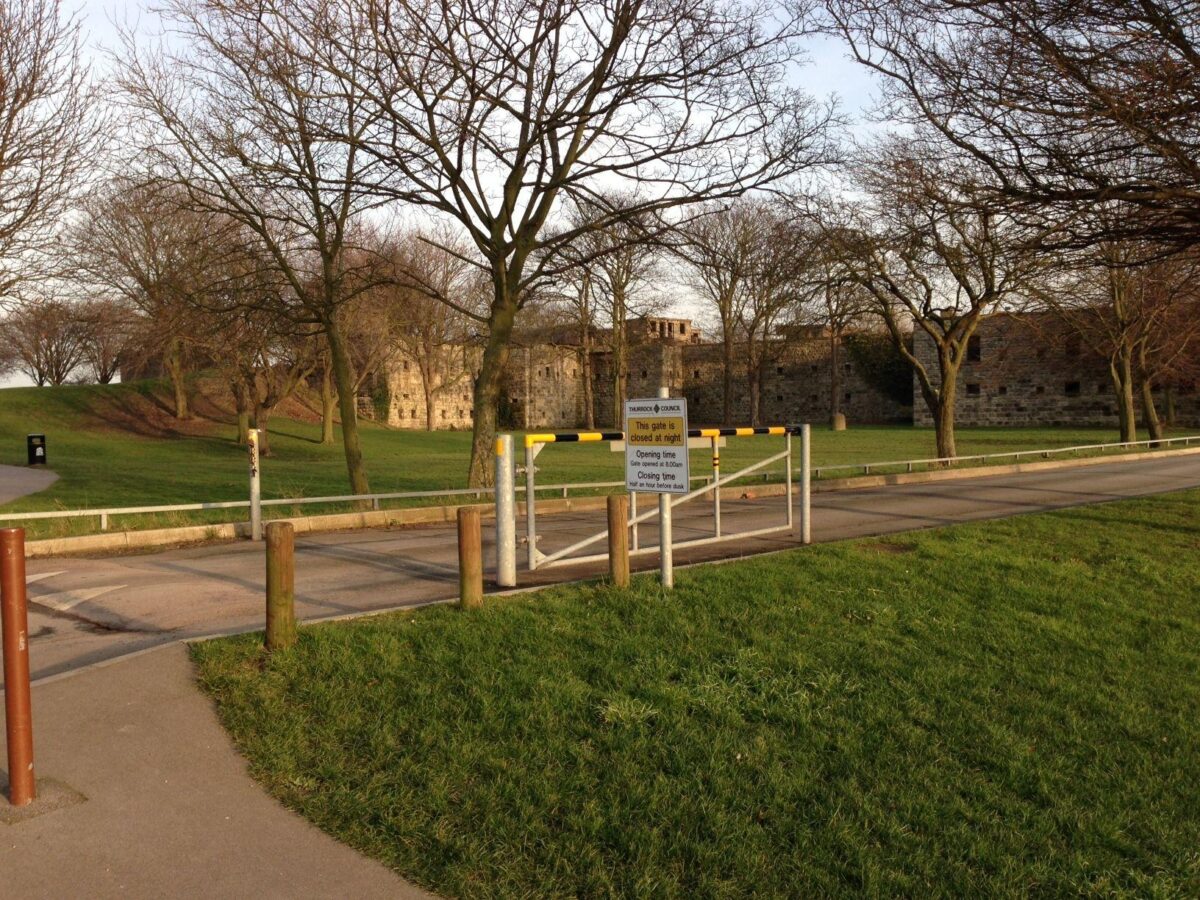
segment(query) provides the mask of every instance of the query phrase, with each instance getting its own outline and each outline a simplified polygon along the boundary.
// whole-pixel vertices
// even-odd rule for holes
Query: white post
[[[720,437],[712,437],[711,441],[712,457],[712,479],[714,484],[720,480]],[[714,533],[716,537],[721,537],[721,518],[720,487],[714,487],[713,491],[714,517]]]
[[[660,566],[661,582],[664,588],[669,589],[673,588],[673,553],[671,495],[667,493],[659,493]],[[658,398],[669,398],[669,388],[664,386],[658,389]]]
[[[631,530],[631,550],[636,552],[639,548],[639,525],[636,520],[638,515],[637,492],[630,492],[630,519],[632,523]]]
[[[525,449],[525,474],[526,490],[525,495],[527,531],[527,558],[529,571],[535,570],[537,565],[536,532],[535,467],[535,453],[532,446],[527,445]]]
[[[250,501],[251,537],[253,541],[262,541],[262,528],[260,468],[260,456],[259,452],[260,430],[251,428],[248,432],[248,443],[250,486]]]
[[[793,464],[792,447],[792,436],[790,427],[786,433],[785,441],[787,454],[785,458],[785,486],[786,508],[786,523],[789,529],[793,528],[794,522],[792,484],[792,468]]]
[[[801,425],[801,536],[803,544],[811,544],[811,427],[807,423]]]
[[[517,583],[516,577],[516,539],[514,449],[512,434],[503,434],[498,437],[496,443],[495,501],[496,507],[496,574],[497,584],[502,587],[515,587]]]

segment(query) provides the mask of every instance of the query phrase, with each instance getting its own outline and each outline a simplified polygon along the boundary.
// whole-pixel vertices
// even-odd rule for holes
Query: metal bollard
[[[34,766],[29,662],[24,529],[18,528],[0,529],[0,615],[2,619],[7,753],[10,788],[9,798],[12,805],[18,807],[29,805],[36,797],[36,783]]]
[[[497,438],[495,450],[495,492],[497,565],[496,570],[496,583],[502,587],[515,587],[517,583],[516,548],[516,511],[514,465],[514,443],[512,434],[504,434]]]

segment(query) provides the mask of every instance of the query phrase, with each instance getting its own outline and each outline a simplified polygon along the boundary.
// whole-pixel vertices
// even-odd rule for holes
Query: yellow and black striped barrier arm
[[[534,433],[526,434],[524,440],[526,448],[546,443],[595,442],[625,440],[625,434],[621,431],[592,431],[586,432]],[[790,426],[743,427],[689,429],[687,437],[737,437],[763,435],[780,436],[800,433],[800,425]]]

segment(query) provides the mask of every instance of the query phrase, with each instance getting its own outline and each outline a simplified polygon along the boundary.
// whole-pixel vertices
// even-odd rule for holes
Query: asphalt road
[[[181,638],[262,627],[264,570],[262,545],[242,542],[98,559],[77,558],[36,560],[29,563],[31,662],[36,679]],[[1200,487],[1200,456],[1194,455],[1015,475],[991,476],[933,483],[813,494],[813,539],[819,541],[878,535]],[[453,526],[311,534],[297,540],[297,614],[309,620],[453,598],[457,589],[457,555]],[[539,516],[541,550],[548,554],[604,527],[604,511]],[[782,496],[722,502],[724,531],[745,531],[784,523],[785,508]],[[798,545],[796,533],[783,533],[675,551],[676,564],[754,554]],[[709,536],[712,528],[711,504],[697,499],[675,510],[675,542]],[[574,565],[527,573],[520,547],[520,585],[548,583],[600,571],[604,564]],[[485,522],[485,568],[490,577],[494,561],[491,524]],[[641,544],[650,547],[657,539],[656,528],[649,522],[641,527]],[[633,558],[635,568],[657,567],[656,553]],[[604,550],[602,542],[587,552]]]

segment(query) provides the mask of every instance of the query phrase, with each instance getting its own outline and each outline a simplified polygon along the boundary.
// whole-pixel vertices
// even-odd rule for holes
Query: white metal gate
[[[794,526],[793,499],[793,436],[801,438],[800,465],[800,524],[803,543],[810,542],[810,430],[809,425],[689,429],[688,441],[706,441],[712,452],[712,476],[694,476],[693,480],[705,480],[705,485],[669,500],[670,508],[712,493],[713,535],[674,543],[673,547],[684,548],[793,530]],[[574,556],[570,555],[606,539],[606,528],[547,555],[538,550],[538,521],[536,505],[536,458],[547,444],[624,441],[624,432],[586,432],[535,433],[524,436],[527,563],[530,570],[606,559],[607,553]],[[723,527],[721,513],[721,487],[782,460],[785,464],[783,523],[746,531],[727,532]],[[503,435],[497,442],[496,510],[497,514],[497,578],[502,587],[516,584],[516,496],[512,435]],[[729,474],[721,474],[720,448],[725,437],[784,436],[786,449]],[[638,513],[638,493],[630,494],[630,555],[660,552],[663,548],[658,545],[640,546],[638,525],[659,514],[657,507]]]

